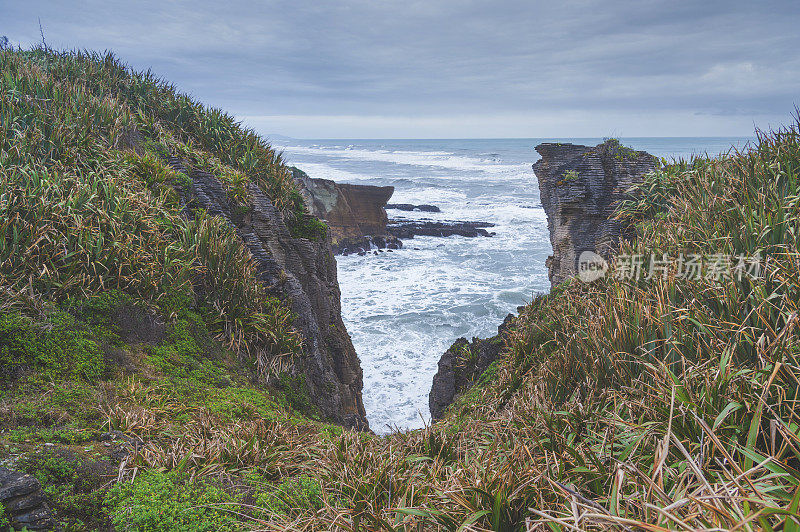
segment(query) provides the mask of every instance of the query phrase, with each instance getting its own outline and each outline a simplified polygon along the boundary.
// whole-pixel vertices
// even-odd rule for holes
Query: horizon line
[[[570,136],[572,137],[560,136],[522,137],[293,137],[277,134],[262,134],[263,137],[269,140],[294,140],[343,141],[374,140],[497,140],[532,140],[587,139],[750,139],[754,140],[758,137],[754,135],[749,136],[743,135],[717,135],[695,136]]]

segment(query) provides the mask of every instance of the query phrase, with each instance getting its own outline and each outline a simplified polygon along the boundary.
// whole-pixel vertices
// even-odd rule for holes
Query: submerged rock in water
[[[482,236],[489,237],[495,235],[485,230],[495,225],[487,222],[442,222],[391,220],[387,227],[387,232],[397,238],[406,239],[414,238],[414,236],[426,236],[445,237],[454,235],[458,235],[466,237],[475,237]]]
[[[591,251],[609,259],[620,239],[630,236],[622,222],[610,218],[621,201],[628,196],[627,191],[635,184],[642,182],[644,174],[656,170],[657,158],[643,151],[637,151],[621,146],[618,141],[612,139],[594,147],[562,143],[542,143],[535,148],[543,157],[532,166],[538,179],[542,205],[546,213],[553,253],[547,260],[547,264],[551,286],[555,286],[577,273],[577,261],[582,252]]]
[[[365,237],[350,239],[345,239],[338,244],[334,249],[336,253],[346,256],[352,254],[364,255],[369,250],[382,250],[387,249],[389,251],[402,248],[402,241],[393,236],[378,236],[374,237],[366,236]]]
[[[437,213],[441,212],[440,208],[434,205],[423,204],[419,205],[407,204],[387,204],[385,208],[388,209],[394,209],[404,211],[415,211]]]
[[[464,338],[459,338],[442,356],[438,363],[438,370],[433,379],[432,387],[429,396],[429,406],[432,420],[435,421],[442,418],[447,408],[455,399],[459,395],[471,387],[498,357],[504,342],[504,334],[513,322],[514,314],[509,314],[498,328],[498,335],[487,339],[473,338],[470,343]]]

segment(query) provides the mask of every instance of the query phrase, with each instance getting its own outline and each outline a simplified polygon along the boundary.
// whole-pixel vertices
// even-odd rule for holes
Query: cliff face
[[[193,186],[189,208],[201,207],[212,214],[224,217],[235,229],[251,253],[256,263],[260,280],[275,295],[288,303],[296,317],[295,326],[303,336],[303,357],[292,362],[293,366],[285,369],[291,373],[303,376],[310,399],[325,417],[346,426],[361,429],[368,428],[361,392],[363,384],[360,362],[341,318],[340,296],[336,265],[329,239],[318,241],[292,237],[281,214],[271,201],[257,186],[249,184],[249,192],[252,199],[249,211],[244,213],[232,208],[220,183],[212,174],[189,168],[185,162],[177,158],[170,158],[170,166],[191,178]]]
[[[553,255],[546,259],[551,285],[555,286],[577,273],[577,261],[582,251],[592,251],[609,259],[620,238],[627,237],[626,229],[619,221],[610,219],[620,200],[624,199],[629,188],[643,179],[644,174],[655,170],[657,159],[648,153],[625,148],[613,139],[594,147],[557,143],[545,143],[535,147],[543,158],[532,166],[539,180],[541,201],[547,215]],[[469,389],[499,355],[502,349],[504,331],[511,326],[513,315],[509,315],[498,329],[498,336],[486,339],[475,338],[470,342],[463,338],[458,339],[440,359],[429,397],[429,407],[434,421],[442,417],[446,409],[460,394]]]
[[[337,183],[331,180],[311,178],[304,172],[296,168],[292,168],[295,181],[300,185],[301,193],[311,214],[327,222],[334,248],[338,248],[348,241],[355,241],[366,236],[385,236],[388,219],[385,209],[387,203],[394,191],[394,187],[388,186],[380,187]]]
[[[628,236],[620,221],[609,219],[631,186],[642,181],[643,175],[656,169],[657,158],[647,153],[623,147],[613,139],[594,147],[557,143],[543,143],[535,148],[543,157],[533,165],[539,184],[542,205],[546,213],[553,253],[547,260],[547,264],[551,286],[555,286],[577,273],[577,259],[583,251],[592,251],[608,259],[620,238]]]
[[[513,322],[514,316],[510,313],[498,328],[498,335],[487,339],[473,338],[470,343],[464,338],[459,338],[445,353],[438,362],[438,370],[433,379],[432,387],[429,396],[429,407],[433,422],[442,418],[447,408],[455,399],[459,395],[471,387],[498,357],[502,349],[504,342],[503,335]]]

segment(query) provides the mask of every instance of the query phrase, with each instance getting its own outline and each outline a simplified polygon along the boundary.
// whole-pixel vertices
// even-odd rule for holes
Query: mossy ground
[[[130,446],[121,434],[148,437],[168,430],[180,434],[183,426],[201,418],[207,423],[220,426],[255,421],[313,425],[291,410],[312,408],[302,389],[302,381],[285,376],[277,389],[259,385],[246,363],[215,340],[198,312],[182,309],[175,318],[150,331],[152,338],[130,338],[131,317],[137,315],[160,323],[159,318],[125,294],[114,291],[84,300],[70,300],[37,319],[9,312],[0,318],[0,351],[7,360],[0,396],[0,461],[37,476],[66,530],[92,530],[113,523],[127,530],[237,530],[241,525],[234,514],[221,510],[193,510],[198,500],[211,504],[239,501],[247,493],[252,502],[273,492],[268,482],[242,489],[233,478],[213,485],[196,481],[176,468],[168,475],[154,471],[141,476],[128,487],[120,486],[107,493],[118,473],[119,461],[129,454]],[[280,509],[280,499],[271,499],[273,508]],[[319,425],[317,430],[342,431]],[[190,525],[199,519],[204,525]]]

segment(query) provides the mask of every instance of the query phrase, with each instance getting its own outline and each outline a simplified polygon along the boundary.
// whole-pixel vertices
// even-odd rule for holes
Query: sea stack
[[[641,182],[646,174],[655,170],[659,159],[647,153],[624,147],[615,138],[593,147],[564,143],[542,143],[535,148],[542,158],[532,166],[538,179],[542,206],[545,210],[553,253],[547,260],[548,273],[552,288],[577,273],[577,261],[582,252],[591,251],[609,259],[621,238],[630,237],[629,230],[621,221],[612,219],[613,213],[633,185]]]
[[[290,167],[306,206],[311,214],[325,221],[329,228],[332,246],[336,254],[360,247],[369,250],[371,241],[375,239],[384,244],[376,247],[399,247],[395,239],[387,234],[387,225],[388,219],[385,208],[395,189],[391,186],[375,186],[338,183],[331,180],[310,177],[300,169]]]

